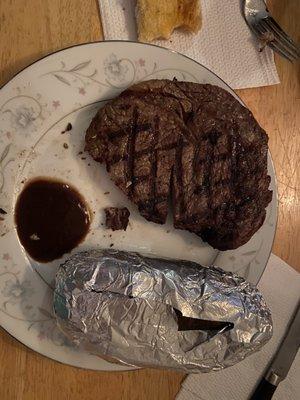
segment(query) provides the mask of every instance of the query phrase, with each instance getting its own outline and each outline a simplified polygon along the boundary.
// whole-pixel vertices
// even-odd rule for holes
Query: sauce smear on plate
[[[59,258],[64,254],[69,252],[83,240],[89,230],[90,222],[90,214],[87,206],[81,195],[67,183],[56,180],[41,177],[33,180],[28,183],[18,197],[15,209],[15,218],[18,235],[21,243],[32,258],[41,262],[47,262]]]

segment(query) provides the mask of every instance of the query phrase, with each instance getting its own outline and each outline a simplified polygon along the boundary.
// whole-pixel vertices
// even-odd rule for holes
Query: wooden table
[[[82,370],[62,365],[41,356],[23,346],[0,329],[0,400],[67,400],[169,400],[174,399],[184,375],[179,373],[149,369],[125,373],[100,373]],[[277,232],[273,252],[300,271],[300,134],[300,65],[289,63],[279,58],[275,58],[282,84],[277,86],[237,91],[270,136],[269,143],[277,174],[279,197],[279,215]],[[31,62],[48,53],[74,44],[102,39],[97,0],[0,0],[0,85],[6,82],[17,72]],[[299,26],[300,14],[299,0],[290,0],[283,2],[279,0],[273,0],[269,6],[282,26],[286,28],[290,34],[300,42],[300,30]]]

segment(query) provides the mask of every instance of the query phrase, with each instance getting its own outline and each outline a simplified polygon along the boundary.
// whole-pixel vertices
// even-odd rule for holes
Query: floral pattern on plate
[[[130,368],[109,363],[96,357],[73,348],[57,329],[52,312],[52,301],[55,272],[60,260],[50,264],[39,264],[28,258],[17,238],[13,215],[16,197],[28,179],[38,175],[54,176],[69,181],[83,193],[95,213],[90,233],[80,248],[98,245],[108,247],[112,244],[119,248],[181,258],[186,258],[206,264],[214,263],[244,276],[254,283],[258,281],[268,259],[274,236],[277,214],[276,195],[267,211],[267,217],[264,225],[246,245],[236,250],[225,252],[216,251],[196,237],[184,232],[175,231],[171,225],[159,226],[145,222],[112,184],[104,171],[83,152],[84,142],[83,133],[100,105],[119,94],[123,89],[139,81],[155,78],[164,78],[216,84],[234,93],[222,81],[206,68],[183,56],[155,46],[124,42],[104,42],[76,46],[53,54],[33,64],[13,78],[0,92],[0,207],[4,212],[0,214],[0,325],[29,347],[47,356],[72,365],[95,369],[120,370]],[[118,232],[111,235],[104,231],[101,225],[103,218],[101,209],[112,203],[127,205],[132,215],[131,224],[126,234]],[[272,178],[271,188],[276,192],[274,169],[269,157],[269,172]],[[72,122],[73,130],[63,134],[67,122]]]

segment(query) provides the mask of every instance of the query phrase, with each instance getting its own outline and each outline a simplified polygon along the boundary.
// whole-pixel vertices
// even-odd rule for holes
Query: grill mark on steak
[[[131,128],[130,127],[126,127],[119,130],[111,132],[108,133],[108,138],[112,141],[114,141],[114,139],[118,139],[124,136],[126,136],[128,135],[127,130]],[[137,134],[142,131],[147,131],[152,128],[150,124],[141,124],[137,126],[136,127],[136,134]]]
[[[195,195],[202,193],[202,190],[197,193],[197,187],[201,187],[199,186],[201,185],[197,186],[196,179],[196,174],[197,168],[200,163],[201,166],[201,162],[199,162],[200,154],[200,150],[199,146],[197,146],[194,151],[192,165],[192,170],[196,172],[193,173],[192,185],[193,185],[192,191],[193,189],[194,194],[197,194]]]
[[[110,164],[112,165],[116,163],[121,161],[125,161],[128,159],[128,155],[126,154],[124,155],[117,155],[111,159],[111,160]],[[152,149],[152,146],[146,149],[138,151],[135,151],[135,159],[137,159],[142,156],[151,153]],[[157,147],[156,151],[159,152],[167,151],[172,150],[177,146],[173,144],[165,146]]]
[[[151,160],[152,158],[151,167],[151,198],[154,199],[156,198],[156,187],[157,167],[157,159],[156,140],[155,136],[153,133],[153,137],[151,149]],[[159,120],[156,116],[154,124],[154,128],[156,132],[159,132]],[[154,213],[155,211],[155,203],[153,202],[152,212]]]
[[[119,162],[128,160],[128,154],[124,154],[126,155],[115,155],[110,161],[110,165],[114,165],[114,164]],[[145,155],[149,154],[151,151],[151,147],[148,148],[143,150],[137,151],[135,151],[135,159],[137,159],[142,156]],[[157,153],[161,152],[168,151],[175,149],[176,145],[172,144],[170,145],[162,146],[157,148]],[[228,159],[228,155],[226,154],[219,154],[214,157],[214,161],[223,161]],[[198,166],[205,163],[205,160],[199,160],[198,158],[197,163]],[[182,149],[184,149],[189,144],[183,142],[182,145]],[[260,172],[263,168],[264,167],[260,167],[260,169],[257,168],[254,172]],[[197,146],[198,152],[199,154],[199,146]],[[250,167],[249,165],[249,169],[250,171]]]
[[[267,136],[257,123],[250,112],[239,103],[233,96],[219,87],[192,83],[153,80],[134,85],[102,108],[92,122],[86,133],[86,149],[97,161],[104,163],[116,185],[137,205],[141,214],[148,220],[158,223],[166,222],[168,199],[171,195],[173,202],[173,218],[175,227],[196,233],[213,246],[222,250],[233,249],[247,242],[262,224],[266,215],[265,208],[272,198],[272,192],[268,190],[270,178],[267,174]]]
[[[221,133],[219,132],[214,130],[205,135],[204,136],[205,139],[208,139],[212,146],[215,146],[217,144],[219,137],[220,139]]]
[[[127,146],[128,161],[127,164],[127,175],[129,186],[129,196],[131,196],[135,185],[134,178],[134,160],[135,156],[134,152],[135,148],[135,143],[137,131],[138,112],[137,108],[135,108],[133,114],[133,122],[131,130],[131,135],[129,135]]]
[[[175,158],[176,178],[178,186],[182,188],[183,184],[182,177],[182,159],[183,141],[183,137],[179,136],[176,149]],[[184,196],[180,195],[179,194],[179,199],[177,199],[177,203],[180,214],[181,214],[184,209]]]
[[[213,157],[211,149],[207,154],[205,166],[206,172],[204,176],[203,185],[204,189],[204,193],[206,192],[208,199],[208,204],[211,204],[212,199],[211,180],[211,173],[213,162]],[[210,146],[208,147],[213,147],[209,139]]]
[[[203,162],[204,161],[200,160],[200,148],[201,147],[197,146],[194,153],[193,164],[193,170],[196,171],[199,164],[201,165]],[[195,173],[194,175],[194,185],[195,183]]]
[[[235,217],[236,213],[236,195],[235,197],[236,191],[236,174],[237,170],[236,159],[236,152],[237,142],[232,133],[230,136],[231,157],[230,159],[231,163],[231,178],[230,180],[231,192],[234,193],[233,201],[234,205],[234,213],[233,218]]]

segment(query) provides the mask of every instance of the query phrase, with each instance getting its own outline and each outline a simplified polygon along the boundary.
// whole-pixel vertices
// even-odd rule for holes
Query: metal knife
[[[272,360],[267,372],[260,382],[252,395],[251,400],[270,400],[272,397],[279,383],[285,379],[297,353],[300,343],[300,303],[299,302],[289,326],[277,352]]]

